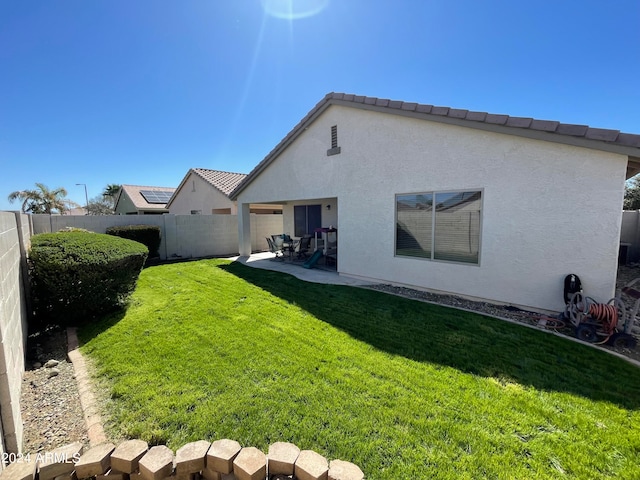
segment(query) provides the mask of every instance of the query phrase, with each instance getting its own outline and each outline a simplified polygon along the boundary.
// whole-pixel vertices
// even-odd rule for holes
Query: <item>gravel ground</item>
[[[72,364],[67,360],[67,347],[66,330],[57,329],[30,336],[27,363],[27,370],[24,375],[21,402],[22,414],[24,425],[24,453],[34,453],[48,451],[63,445],[77,441],[84,443],[87,448],[89,444]],[[375,285],[370,288],[406,297],[474,311],[529,324],[537,324],[540,318],[539,314],[484,302],[475,302],[451,295],[442,295],[388,285]],[[623,285],[632,279],[640,276],[640,267],[621,267],[618,276],[619,285]],[[640,346],[633,350],[614,350],[633,359],[640,361]],[[565,328],[553,329],[559,333],[572,335],[571,329]],[[44,365],[51,360],[59,362],[54,366],[48,367]],[[604,345],[603,348],[613,349]]]
[[[73,366],[67,359],[67,347],[66,330],[57,329],[30,336],[28,342],[27,369],[23,377],[21,400],[22,417],[24,424],[24,435],[23,452],[33,454],[50,450],[80,440],[87,448],[89,444],[83,414],[81,407]],[[56,366],[48,366],[57,362]]]

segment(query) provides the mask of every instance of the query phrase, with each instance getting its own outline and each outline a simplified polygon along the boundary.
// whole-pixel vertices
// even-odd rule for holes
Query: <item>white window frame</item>
[[[469,189],[429,191],[399,193],[394,196],[394,257],[448,263],[471,266],[481,266],[482,239],[484,208],[484,188],[467,188]],[[431,239],[430,257],[426,256],[399,254],[398,251],[398,198],[406,196],[431,195],[434,203],[438,194],[456,194],[466,192],[480,192],[480,208],[477,244],[478,242],[478,255],[477,262],[471,262],[442,259],[435,258],[436,254],[436,206],[433,205],[431,211]]]

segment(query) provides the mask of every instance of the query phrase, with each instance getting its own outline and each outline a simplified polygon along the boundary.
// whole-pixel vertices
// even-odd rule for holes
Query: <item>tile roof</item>
[[[475,128],[540,139],[547,141],[570,144],[628,155],[634,159],[634,164],[639,170],[640,150],[640,134],[622,133],[618,130],[595,128],[584,125],[566,124],[561,122],[457,109],[453,108],[341,93],[332,92],[326,95],[247,176],[231,193],[230,197],[234,199],[246,186],[316,118],[331,105],[338,105],[412,117]]]
[[[329,103],[341,104],[350,103],[354,106],[360,104],[381,107],[390,111],[396,110],[441,116],[473,122],[500,125],[509,127],[543,131],[563,135],[605,142],[617,145],[640,148],[640,135],[634,134],[622,133],[618,130],[595,128],[584,125],[566,124],[555,121],[543,120],[480,112],[437,106],[369,97],[340,93],[329,93],[310,111],[302,122],[315,114],[319,110]]]
[[[132,185],[122,185],[121,193],[119,195],[118,200],[123,191],[129,197],[137,209],[153,210],[154,209],[166,209],[166,204],[161,204],[149,203],[140,192],[145,190],[156,191],[169,192],[172,194],[177,189],[170,187],[142,186]]]
[[[227,197],[236,188],[247,175],[247,174],[227,172],[200,168],[193,168],[191,170],[203,179],[226,195]]]

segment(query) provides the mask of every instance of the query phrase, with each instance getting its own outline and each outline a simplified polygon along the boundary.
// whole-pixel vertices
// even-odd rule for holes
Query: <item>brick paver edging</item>
[[[82,443],[76,442],[46,453],[38,453],[10,464],[0,475],[0,480],[80,480],[84,479],[99,480],[307,480],[364,480],[364,475],[360,468],[352,463],[339,460],[328,462],[326,458],[311,450],[300,450],[294,443],[276,442],[270,446],[267,454],[254,447],[242,447],[236,440],[222,439],[211,443],[203,440],[189,443],[174,452],[164,445],[150,447],[143,440],[127,440],[117,446],[112,443],[104,442],[84,452]]]
[[[104,431],[96,400],[91,388],[90,378],[87,370],[85,361],[79,350],[79,344],[75,327],[69,327],[67,330],[68,356],[73,365],[80,399],[81,407],[83,411],[89,442],[92,447],[107,441]]]

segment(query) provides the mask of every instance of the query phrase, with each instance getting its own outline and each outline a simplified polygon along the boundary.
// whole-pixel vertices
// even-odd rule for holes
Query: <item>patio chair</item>
[[[297,252],[297,259],[301,260],[306,259],[309,257],[308,251],[310,251],[312,238],[311,235],[304,235],[300,240],[298,245]]]
[[[271,260],[284,260],[284,255],[280,247],[279,249],[270,237],[266,237],[267,242],[269,247],[269,251],[275,255],[275,257]]]

